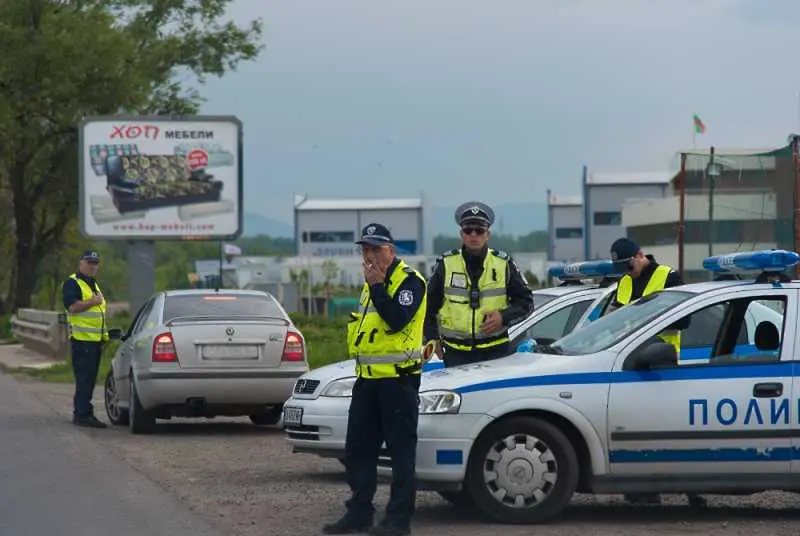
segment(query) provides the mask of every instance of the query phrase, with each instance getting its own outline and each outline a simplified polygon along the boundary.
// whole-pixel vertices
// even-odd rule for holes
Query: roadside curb
[[[28,370],[44,370],[64,362],[43,356],[25,348],[20,344],[0,344],[0,370],[11,373],[25,372]]]

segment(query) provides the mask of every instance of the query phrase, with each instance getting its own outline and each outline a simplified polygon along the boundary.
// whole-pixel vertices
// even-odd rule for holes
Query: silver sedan
[[[309,370],[304,338],[278,301],[270,293],[244,290],[202,290],[165,291],[155,294],[139,309],[125,335],[119,330],[109,333],[112,338],[121,340],[105,383],[105,404],[109,420],[116,425],[128,425],[132,433],[150,433],[154,431],[156,420],[183,417],[248,416],[256,425],[275,425],[281,420],[283,403],[291,394],[295,380]]]

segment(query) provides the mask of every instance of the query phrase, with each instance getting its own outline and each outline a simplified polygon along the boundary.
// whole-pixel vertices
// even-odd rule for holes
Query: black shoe
[[[661,503],[661,499],[659,494],[647,493],[638,493],[636,494],[625,494],[624,498],[628,502],[632,504],[645,504],[656,505]]]
[[[687,494],[688,503],[690,507],[695,508],[707,508],[707,500],[703,497],[699,495],[691,494]]]
[[[372,528],[369,532],[369,536],[403,536],[410,535],[411,531],[409,527],[403,527],[395,525],[390,525],[382,524]]]
[[[86,427],[102,429],[108,426],[94,416],[82,418],[76,418],[72,421],[79,426]]]
[[[368,533],[372,527],[372,522],[358,522],[348,519],[346,516],[335,522],[325,525],[321,531],[325,534],[351,534]]]

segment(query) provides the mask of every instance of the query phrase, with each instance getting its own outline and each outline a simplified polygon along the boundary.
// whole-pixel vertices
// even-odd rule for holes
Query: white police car
[[[705,259],[704,268],[717,272],[758,271],[758,278],[691,284],[660,291],[640,299],[569,334],[531,354],[518,354],[488,362],[433,371],[423,375],[416,472],[421,489],[449,490],[450,495],[472,505],[494,520],[509,523],[537,523],[558,515],[575,493],[751,493],[772,489],[798,489],[800,391],[795,371],[800,281],[778,281],[778,274],[800,261],[799,254],[781,250],[733,254]],[[704,343],[712,349],[706,362],[679,362],[673,347],[656,338],[661,331],[683,327],[705,314],[717,321],[705,328]],[[762,314],[765,308],[778,315],[758,322],[753,335],[754,352],[737,355],[736,350],[749,313]]]
[[[283,425],[294,453],[312,453],[320,456],[343,459],[349,408],[354,377],[355,361],[350,359],[315,369],[301,376],[296,383],[292,395],[284,404]],[[610,286],[614,276],[610,261],[593,264],[585,263],[580,272],[564,273],[555,269],[550,272],[565,282],[557,287],[533,291],[534,311],[529,317],[509,330],[512,349],[532,339],[543,341],[553,341],[570,332],[580,323],[586,322],[590,313],[615,286]],[[424,372],[443,368],[443,362],[435,355],[423,368]],[[604,277],[604,282],[599,285],[581,283],[579,278]]]

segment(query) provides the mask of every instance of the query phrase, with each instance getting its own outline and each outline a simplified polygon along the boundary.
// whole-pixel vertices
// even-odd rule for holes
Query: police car
[[[294,452],[316,454],[320,456],[343,459],[348,415],[354,381],[355,360],[350,359],[315,369],[301,376],[295,384],[292,396],[285,402],[283,412],[283,425]],[[570,332],[578,325],[587,322],[592,310],[602,304],[601,300],[614,288],[614,276],[610,260],[595,264],[583,263],[579,271],[573,268],[568,274],[557,267],[550,273],[564,282],[556,287],[533,291],[534,312],[522,322],[511,327],[509,331],[512,349],[527,343],[532,339],[543,341],[553,341]],[[424,372],[444,367],[441,359],[434,355],[423,367]],[[602,278],[601,284],[586,284],[580,280],[594,277]]]
[[[722,274],[755,272],[757,277],[685,285],[650,294],[549,344],[539,345],[534,353],[517,353],[503,359],[428,372],[422,380],[416,473],[420,488],[442,490],[500,523],[541,523],[558,515],[576,492],[601,494],[638,492],[740,494],[773,489],[798,490],[800,383],[794,378],[800,285],[782,273],[800,261],[797,252],[771,250],[705,258],[703,268]],[[664,330],[685,328],[703,315],[716,320],[704,328],[704,344],[712,349],[706,362],[679,361],[674,348],[656,337]],[[765,309],[776,314],[760,320],[753,331],[753,351],[736,353],[749,314],[762,315]]]

